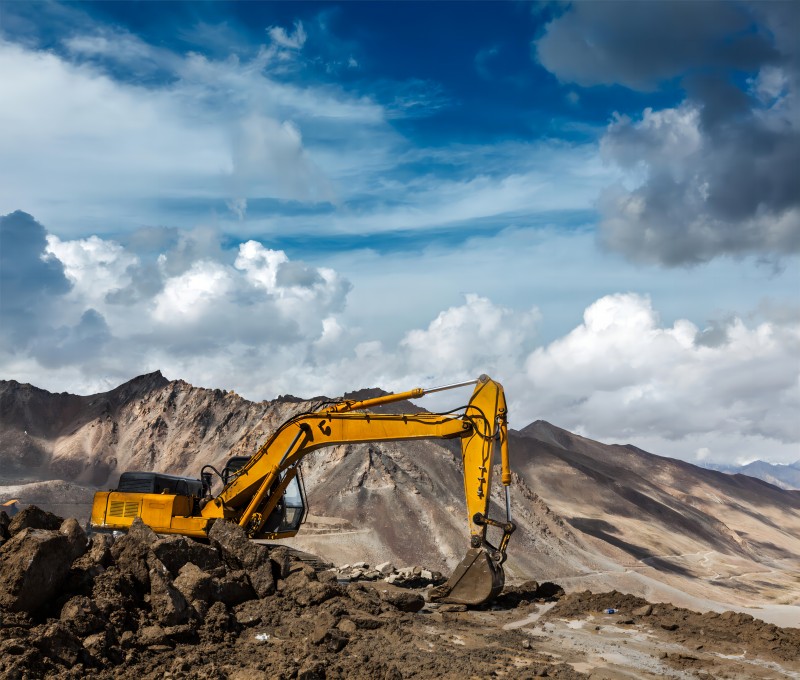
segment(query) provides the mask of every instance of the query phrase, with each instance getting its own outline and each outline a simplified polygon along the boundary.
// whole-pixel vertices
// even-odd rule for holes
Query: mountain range
[[[800,460],[787,464],[775,464],[760,460],[757,460],[744,465],[732,465],[708,463],[702,466],[708,469],[720,471],[730,474],[742,474],[757,478],[784,489],[791,489],[796,490],[800,489]]]
[[[509,579],[555,580],[567,589],[614,589],[695,608],[759,607],[762,617],[800,614],[797,574],[800,566],[800,491],[788,490],[744,474],[730,474],[655,455],[629,445],[607,445],[571,433],[543,420],[509,433],[512,471],[512,515],[519,528],[511,539],[506,566]],[[0,499],[11,496],[86,519],[93,490],[113,487],[124,470],[153,470],[196,477],[204,463],[220,468],[228,456],[253,453],[269,434],[290,416],[319,406],[326,398],[302,399],[288,395],[271,401],[251,402],[229,391],[198,388],[155,372],[134,379],[108,392],[89,396],[53,393],[13,381],[0,381]],[[433,440],[336,446],[313,453],[302,462],[311,514],[292,544],[335,562],[387,562],[450,570],[468,547],[459,450],[452,442]],[[493,516],[502,517],[500,490],[495,488]],[[389,408],[418,412],[418,406],[404,401]],[[374,388],[347,395],[360,398],[382,393]]]

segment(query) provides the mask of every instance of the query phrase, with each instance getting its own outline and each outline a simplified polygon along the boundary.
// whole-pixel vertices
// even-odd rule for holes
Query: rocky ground
[[[663,677],[800,678],[800,628],[782,628],[733,612],[703,614],[615,592],[565,594],[557,585],[529,583],[507,588],[496,602],[478,609],[425,602],[425,591],[441,576],[425,569],[394,569],[394,565],[351,564],[341,569],[305,562],[286,548],[253,544],[235,524],[217,522],[206,545],[179,537],[159,537],[138,521],[129,533],[116,539],[103,534],[87,538],[79,523],[30,507],[12,519],[0,514],[0,677],[17,679],[46,677],[149,678],[392,678]]]

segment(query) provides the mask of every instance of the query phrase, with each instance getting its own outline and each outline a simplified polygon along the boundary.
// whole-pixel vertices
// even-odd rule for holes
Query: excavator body
[[[117,490],[95,494],[90,525],[97,531],[126,531],[137,516],[157,533],[178,534],[205,540],[212,524],[220,519],[238,522],[252,539],[279,539],[295,535],[305,517],[307,506],[299,464],[306,454],[326,446],[354,443],[440,438],[461,440],[465,496],[470,530],[470,548],[446,584],[432,590],[431,600],[471,605],[483,604],[497,596],[505,584],[503,567],[508,541],[515,528],[510,516],[509,486],[511,482],[507,443],[507,409],[502,386],[484,375],[474,381],[426,390],[422,388],[360,401],[346,400],[289,419],[274,432],[252,457],[232,457],[221,472],[205,465],[200,480],[150,473],[123,473]],[[461,415],[428,413],[392,414],[370,412],[374,407],[468,384],[476,385],[471,398]],[[488,517],[494,453],[500,448],[503,483],[506,493],[506,517],[503,522]],[[491,525],[503,533],[496,547],[487,541],[487,530]],[[223,487],[215,497],[211,495],[212,472],[220,477]]]

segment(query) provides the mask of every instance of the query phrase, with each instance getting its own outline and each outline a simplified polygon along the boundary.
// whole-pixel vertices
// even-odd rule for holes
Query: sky
[[[0,376],[58,392],[93,394],[155,369],[198,386],[232,390],[249,399],[340,394],[367,386],[399,390],[463,381],[487,373],[505,385],[513,428],[541,419],[586,436],[700,463],[791,462],[800,459],[800,47],[800,4],[792,2],[340,2],[96,2],[0,2]],[[419,404],[447,409],[467,402],[468,389]]]

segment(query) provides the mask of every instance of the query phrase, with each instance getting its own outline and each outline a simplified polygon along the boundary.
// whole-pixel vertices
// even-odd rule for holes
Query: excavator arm
[[[299,464],[306,455],[322,447],[351,443],[440,438],[461,440],[465,496],[471,534],[469,550],[449,581],[432,592],[432,599],[468,604],[480,604],[498,595],[505,581],[502,567],[509,538],[515,527],[511,521],[508,488],[511,482],[507,442],[507,409],[502,386],[485,375],[473,381],[429,390],[420,389],[364,400],[344,400],[315,412],[302,414],[288,420],[270,437],[216,497],[207,501],[198,515],[167,517],[164,512],[157,521],[150,521],[144,512],[139,516],[157,532],[176,533],[204,537],[214,520],[222,518],[240,523],[251,538],[273,538],[278,536],[266,527],[267,521],[298,471]],[[373,408],[402,400],[419,398],[432,392],[470,384],[476,385],[471,398],[462,414],[388,414],[369,412]],[[501,522],[488,517],[492,475],[493,455],[498,445],[501,453],[502,482],[506,490],[506,520]],[[496,547],[487,541],[488,526],[499,527],[503,536]]]

